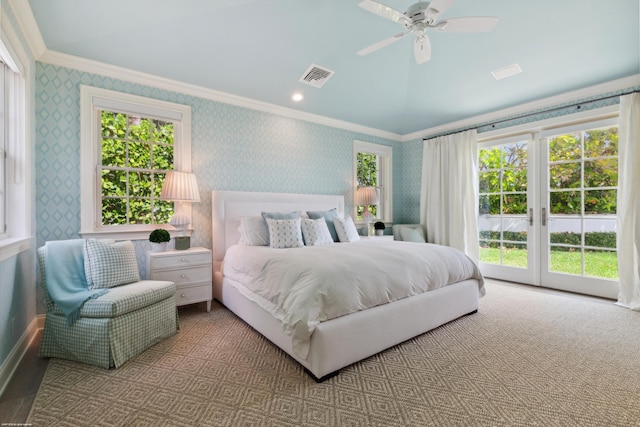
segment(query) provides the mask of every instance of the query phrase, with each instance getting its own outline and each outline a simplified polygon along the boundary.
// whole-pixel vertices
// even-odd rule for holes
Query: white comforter
[[[236,245],[227,250],[224,261],[223,273],[227,282],[282,321],[284,333],[292,336],[292,349],[301,358],[307,358],[310,337],[319,322],[428,291],[470,278],[479,279],[479,294],[484,295],[484,282],[476,264],[463,253],[450,247],[429,244],[372,239],[351,243],[338,243],[329,245],[289,249],[272,249],[267,247]]]

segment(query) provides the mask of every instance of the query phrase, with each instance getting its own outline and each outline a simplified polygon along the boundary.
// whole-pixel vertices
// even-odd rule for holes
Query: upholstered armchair
[[[392,229],[395,241],[396,240],[418,242],[422,243],[426,242],[424,227],[420,224],[393,224]]]
[[[42,284],[47,306],[45,325],[39,353],[41,357],[52,357],[72,360],[105,368],[118,367],[158,342],[176,333],[178,325],[175,297],[175,286],[174,282],[139,280],[136,258],[132,243],[90,239],[49,242],[37,250]]]

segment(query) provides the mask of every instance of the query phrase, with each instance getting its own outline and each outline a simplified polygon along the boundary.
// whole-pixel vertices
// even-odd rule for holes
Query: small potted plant
[[[155,252],[162,252],[166,250],[166,246],[170,239],[170,235],[168,231],[164,229],[156,229],[151,232],[149,236],[149,240],[152,244],[152,250]]]
[[[385,226],[383,222],[379,221],[374,223],[375,235],[378,236],[383,236],[385,228]]]

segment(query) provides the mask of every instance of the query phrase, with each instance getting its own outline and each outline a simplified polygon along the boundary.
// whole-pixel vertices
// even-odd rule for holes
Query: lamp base
[[[175,240],[175,250],[186,250],[190,248],[190,237],[188,236],[178,236],[174,238]]]

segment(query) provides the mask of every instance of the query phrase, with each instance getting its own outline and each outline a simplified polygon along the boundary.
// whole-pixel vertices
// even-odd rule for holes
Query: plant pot
[[[382,229],[376,229],[375,231],[375,235],[378,236],[383,236],[384,234],[384,230]]]
[[[167,242],[162,242],[158,243],[154,242],[151,242],[152,250],[154,252],[162,252],[166,251],[167,246]]]

